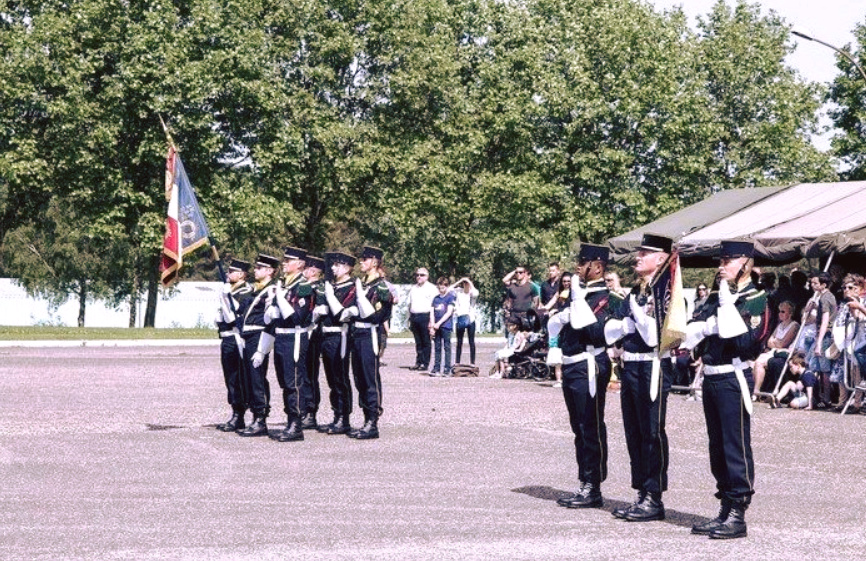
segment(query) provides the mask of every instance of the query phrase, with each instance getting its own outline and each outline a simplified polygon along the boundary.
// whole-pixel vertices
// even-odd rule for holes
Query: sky
[[[853,30],[857,24],[866,25],[866,0],[748,0],[749,4],[759,4],[763,15],[773,10],[797,30],[839,48],[854,43]],[[808,80],[826,84],[832,81],[837,74],[835,52],[831,49],[818,43],[796,38],[796,50],[787,57],[787,63]],[[717,0],[647,0],[659,10],[680,6],[693,27],[698,17],[707,15]],[[821,151],[829,148],[829,134],[812,140]],[[736,0],[726,0],[729,6],[736,6]],[[822,124],[829,124],[829,120],[823,117]]]

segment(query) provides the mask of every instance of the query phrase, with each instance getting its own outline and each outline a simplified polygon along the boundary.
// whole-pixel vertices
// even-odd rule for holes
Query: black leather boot
[[[642,522],[644,521],[665,520],[665,515],[664,506],[661,499],[661,493],[653,493],[651,492],[646,494],[643,500],[629,510],[625,515],[625,520]]]
[[[350,432],[349,437],[362,440],[379,438],[379,432],[377,426],[377,416],[373,415],[370,415],[363,426],[359,430]]]
[[[727,519],[731,509],[731,502],[723,498],[719,513],[716,518],[701,524],[696,524],[692,527],[691,532],[692,534],[701,535],[708,535],[714,530],[721,526],[723,522]]]
[[[580,487],[573,494],[557,499],[557,505],[564,507],[568,507],[571,501],[572,501],[578,497],[585,494],[588,487],[588,483],[581,481]]]
[[[318,424],[316,418],[316,414],[312,412],[308,412],[303,418],[301,422],[301,428],[304,430],[318,430]]]
[[[621,519],[625,519],[628,512],[632,509],[637,507],[640,503],[644,501],[647,493],[642,490],[638,490],[638,496],[635,502],[629,505],[617,508],[612,511],[612,515],[617,518]]]
[[[236,409],[229,420],[224,423],[217,425],[216,429],[225,432],[233,432],[244,429],[246,427],[244,419],[245,410]]]
[[[725,539],[742,538],[747,536],[747,526],[744,518],[744,514],[747,506],[743,504],[732,504],[727,517],[718,527],[709,532],[710,539]]]
[[[339,434],[346,434],[350,432],[351,428],[349,420],[348,415],[339,415],[335,417],[334,422],[328,426],[326,433],[330,435]]]
[[[585,483],[583,489],[564,505],[568,508],[598,508],[603,506],[603,498],[601,493],[599,484]]]
[[[339,414],[335,412],[334,417],[332,422],[328,424],[319,424],[316,428],[317,431],[323,433],[328,433],[329,429],[333,427],[338,420],[340,416]]]
[[[293,419],[288,422],[286,429],[277,434],[275,438],[276,440],[281,442],[300,441],[304,440],[304,436],[302,428],[301,421],[297,419]]]
[[[268,430],[266,422],[266,417],[262,414],[255,414],[253,421],[248,427],[243,430],[238,432],[239,435],[245,437],[268,436]]]

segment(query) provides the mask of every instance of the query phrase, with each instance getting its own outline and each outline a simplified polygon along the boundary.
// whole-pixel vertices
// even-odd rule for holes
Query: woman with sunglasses
[[[784,301],[778,305],[778,323],[773,333],[767,342],[765,351],[754,362],[754,376],[755,382],[752,397],[753,402],[757,400],[757,393],[761,391],[761,386],[765,377],[769,360],[784,352],[784,358],[787,358],[787,352],[794,341],[799,330],[799,323],[793,320],[793,315],[795,307],[791,301]]]
[[[843,291],[843,297],[832,330],[833,342],[841,352],[833,365],[833,369],[830,376],[830,382],[839,386],[839,400],[834,405],[837,411],[841,411],[847,402],[849,395],[846,385],[846,373],[855,371],[852,367],[859,354],[862,358],[862,350],[866,343],[866,334],[864,334],[864,322],[866,309],[863,304],[862,284],[864,279],[860,275],[849,274],[844,277],[842,285]],[[854,385],[858,383],[857,379],[847,380]],[[853,410],[859,410],[859,403]]]

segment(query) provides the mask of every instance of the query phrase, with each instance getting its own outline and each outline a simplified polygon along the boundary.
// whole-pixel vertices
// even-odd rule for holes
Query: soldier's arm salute
[[[703,310],[688,326],[685,348],[695,348],[695,354],[703,361],[703,404],[708,433],[711,470],[716,480],[716,496],[721,502],[720,514],[714,519],[691,528],[693,533],[717,539],[739,538],[748,535],[744,515],[754,492],[754,466],[750,439],[751,395],[754,383],[749,361],[758,357],[767,327],[766,295],[752,284],[750,278],[754,248],[752,242],[732,240],[721,242],[718,292],[710,296]]]

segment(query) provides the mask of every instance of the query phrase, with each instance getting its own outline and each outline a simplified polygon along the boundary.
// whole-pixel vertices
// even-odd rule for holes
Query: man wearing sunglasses
[[[439,294],[435,285],[429,281],[429,272],[425,267],[419,267],[415,273],[415,284],[410,288],[408,296],[408,306],[410,315],[409,325],[415,339],[416,356],[415,365],[409,369],[419,371],[426,371],[429,365],[432,347],[429,329],[430,323],[430,314],[433,299]]]

